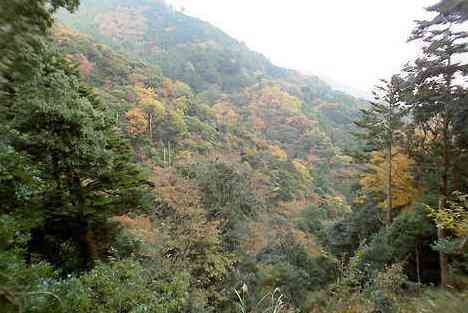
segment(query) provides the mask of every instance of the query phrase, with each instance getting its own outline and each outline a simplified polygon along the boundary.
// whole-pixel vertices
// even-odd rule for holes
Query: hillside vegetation
[[[424,57],[376,89],[376,102],[367,103],[337,91],[316,77],[279,67],[217,28],[171,8],[163,0],[13,0],[9,5],[0,4],[0,306],[6,312],[460,312],[467,306],[467,163],[466,86],[456,84],[456,77],[466,75],[466,64],[445,62],[463,50],[457,41],[466,37],[447,29]],[[439,25],[441,16],[461,24],[467,18],[463,7],[434,7],[440,19],[419,23],[412,40],[429,39],[431,27]]]

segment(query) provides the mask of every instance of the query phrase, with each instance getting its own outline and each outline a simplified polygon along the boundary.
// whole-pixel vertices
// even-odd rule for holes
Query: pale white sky
[[[293,0],[286,1],[274,0],[167,0],[178,9],[182,7],[186,8],[186,14],[198,17],[215,25],[235,38],[246,43],[250,48],[263,54],[275,64],[309,73],[326,76],[338,82],[366,92],[381,78],[386,78],[400,69],[402,64],[414,57],[417,49],[405,42],[413,27],[413,20],[428,17],[423,8],[435,3],[436,0]]]

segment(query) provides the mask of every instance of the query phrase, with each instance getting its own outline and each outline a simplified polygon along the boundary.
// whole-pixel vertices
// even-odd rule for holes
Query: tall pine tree
[[[357,135],[368,143],[370,150],[384,150],[386,157],[386,167],[385,224],[390,224],[392,220],[393,197],[392,188],[393,181],[392,174],[392,165],[393,157],[396,152],[395,146],[401,134],[400,130],[403,125],[402,118],[405,112],[403,106],[402,96],[403,86],[402,88],[403,80],[395,74],[390,81],[382,80],[382,84],[377,86],[373,92],[374,97],[374,101],[370,102],[369,107],[361,110],[361,118],[355,124],[366,131]]]
[[[8,214],[21,221],[25,228],[32,232],[29,247],[30,256],[38,255],[67,271],[81,270],[90,267],[95,259],[105,254],[112,235],[109,217],[144,207],[148,185],[139,167],[133,162],[131,150],[119,132],[115,121],[91,89],[83,84],[77,70],[57,50],[48,36],[48,29],[53,21],[51,15],[58,6],[75,7],[76,1],[24,1],[14,0],[8,9],[16,15],[14,20],[2,14],[1,27],[1,37],[7,39],[12,28],[18,31],[18,38],[2,45],[2,76],[0,101],[0,214]],[[70,266],[64,264],[72,259],[79,260]]]
[[[460,61],[459,56],[468,52],[468,48],[466,42],[468,35],[465,31],[457,30],[456,24],[461,22],[462,12],[457,13],[453,10],[445,11],[440,9],[440,14],[436,19],[418,22],[410,40],[417,40],[423,44],[423,56],[417,59],[413,65],[406,68],[412,92],[408,99],[411,106],[414,129],[420,130],[424,135],[422,139],[428,142],[429,149],[421,151],[425,156],[427,176],[436,175],[438,181],[434,186],[425,186],[438,194],[439,204],[439,210],[447,210],[450,197],[453,191],[464,187],[460,181],[467,178],[459,175],[466,175],[461,167],[467,153],[466,146],[459,144],[462,137],[466,136],[464,123],[460,124],[460,117],[466,116],[467,94],[466,86],[463,81],[468,69],[467,64]],[[440,251],[441,284],[446,287],[448,283],[448,256]],[[448,235],[444,229],[439,228],[438,233],[439,240],[444,240]]]

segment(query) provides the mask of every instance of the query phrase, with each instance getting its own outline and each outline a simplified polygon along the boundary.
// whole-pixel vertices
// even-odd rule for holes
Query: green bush
[[[258,276],[259,281],[261,286],[266,286],[270,288],[280,288],[283,294],[289,299],[291,303],[298,307],[303,307],[310,292],[323,288],[334,280],[336,265],[333,260],[324,256],[311,256],[304,247],[299,243],[295,242],[291,239],[287,239],[276,246],[268,248],[261,254],[257,258],[260,270]]]

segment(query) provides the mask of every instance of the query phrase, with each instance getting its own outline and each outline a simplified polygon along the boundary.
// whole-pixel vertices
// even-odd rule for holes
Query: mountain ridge
[[[284,68],[275,65],[265,56],[249,48],[241,41],[234,38],[211,24],[196,17],[190,16],[176,10],[164,1],[140,0],[103,0],[97,5],[88,0],[84,0],[79,11],[73,14],[63,12],[59,15],[59,19],[72,28],[78,31],[91,34],[94,38],[107,44],[118,51],[127,53],[133,49],[132,56],[138,56],[149,63],[158,65],[169,78],[182,80],[188,83],[197,91],[205,90],[214,84],[220,85],[222,89],[230,91],[253,84],[264,78],[270,79],[279,78],[284,78],[295,73],[304,73],[311,78],[323,81],[319,76],[312,73]],[[195,67],[195,75],[193,66],[198,67],[197,63],[206,62],[211,56],[219,59],[213,64],[207,63],[209,67],[217,67],[210,73],[204,73]],[[231,77],[214,77],[225,74],[241,81],[240,85],[230,86]],[[208,84],[197,83],[196,76],[201,76]],[[180,53],[187,55],[179,60]],[[141,24],[142,19],[150,26]],[[150,34],[144,35],[145,28]],[[175,50],[185,49],[182,53]],[[204,58],[200,53],[207,54]],[[112,8],[112,13],[106,12]],[[117,22],[117,16],[122,19]],[[123,44],[117,42],[123,40]]]

